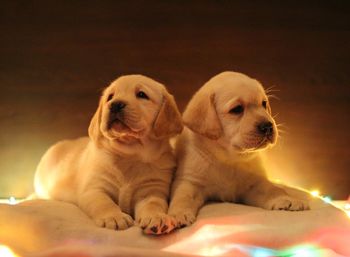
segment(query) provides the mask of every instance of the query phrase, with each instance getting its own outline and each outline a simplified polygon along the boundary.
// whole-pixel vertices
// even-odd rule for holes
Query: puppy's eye
[[[141,98],[144,99],[149,100],[149,98],[147,94],[142,91],[139,91],[136,95],[137,98]]]
[[[244,112],[244,107],[241,105],[237,105],[236,107],[232,108],[229,112],[233,114],[240,114]]]
[[[262,105],[266,110],[267,106],[267,101],[265,100],[262,101]]]
[[[114,94],[109,94],[107,100],[108,101],[109,101],[113,98]]]

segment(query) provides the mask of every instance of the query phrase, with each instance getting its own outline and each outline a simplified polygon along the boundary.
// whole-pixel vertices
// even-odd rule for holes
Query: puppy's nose
[[[273,124],[270,122],[263,122],[258,125],[258,129],[259,133],[263,134],[264,135],[272,135],[273,133]]]
[[[117,102],[113,102],[110,107],[110,111],[113,113],[117,113],[122,111],[122,109],[124,109],[126,105],[126,103],[121,101],[115,101]]]

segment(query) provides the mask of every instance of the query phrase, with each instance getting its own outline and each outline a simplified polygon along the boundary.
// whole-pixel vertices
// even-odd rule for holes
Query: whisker
[[[276,114],[272,116],[274,120],[279,114],[280,113],[276,113]]]
[[[270,90],[274,90],[276,87],[276,85],[273,85],[265,89],[265,93],[266,92]]]
[[[275,92],[279,92],[281,90],[274,88],[276,86],[271,86],[273,87],[270,87],[266,89],[265,88],[265,93]]]
[[[289,134],[289,132],[285,130],[281,129],[278,129],[278,132],[281,134]]]
[[[268,99],[270,99],[273,98],[271,99],[282,100],[277,96],[272,94],[268,94],[266,95]]]
[[[281,130],[288,130],[289,129],[286,125],[282,124],[277,124],[276,126],[279,130],[283,129]]]
[[[279,133],[279,135],[282,134],[289,134],[288,129],[288,127],[283,123],[280,123],[276,124],[276,127]]]
[[[286,127],[286,124],[284,123],[279,123],[275,125],[278,127],[282,126],[280,127]]]

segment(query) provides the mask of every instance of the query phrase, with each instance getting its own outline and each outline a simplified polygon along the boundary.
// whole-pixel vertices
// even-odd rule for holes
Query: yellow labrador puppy
[[[272,210],[301,210],[308,209],[308,204],[301,200],[288,196],[286,192],[268,181],[265,170],[259,155],[261,150],[265,149],[276,142],[277,130],[274,120],[271,115],[271,111],[268,99],[261,84],[257,81],[243,74],[234,72],[223,72],[209,80],[191,99],[183,115],[183,121],[186,126],[176,143],[176,152],[178,160],[178,167],[172,188],[169,214],[175,217],[179,227],[188,225],[194,222],[198,209],[208,200],[213,200],[233,202],[242,202],[246,204]]]
[[[46,152],[38,166],[35,176],[35,192],[39,198],[54,199],[75,203],[93,219],[98,226],[114,229],[125,229],[133,224],[133,216],[139,225],[143,228],[145,233],[157,234],[169,232],[175,224],[173,219],[167,215],[169,190],[172,177],[175,166],[175,158],[169,143],[169,138],[181,132],[182,128],[181,116],[173,98],[167,91],[163,85],[147,77],[140,75],[121,76],[105,89],[100,99],[98,108],[91,121],[89,128],[89,137],[62,141],[54,145]]]

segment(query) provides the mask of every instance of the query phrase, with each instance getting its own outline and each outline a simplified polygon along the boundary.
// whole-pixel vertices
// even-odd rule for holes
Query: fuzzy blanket
[[[0,204],[0,244],[10,247],[20,257],[91,257],[186,256],[248,256],[257,257],[280,256],[289,257],[344,256],[350,256],[350,219],[340,210],[315,198],[311,202],[311,210],[302,212],[270,211],[243,205],[228,203],[211,203],[204,206],[200,211],[198,219],[194,225],[163,236],[147,236],[142,233],[141,229],[135,226],[123,231],[114,231],[96,227],[92,221],[78,208],[71,204],[55,201],[36,200],[26,201],[16,205]],[[293,194],[302,194],[293,190]]]

